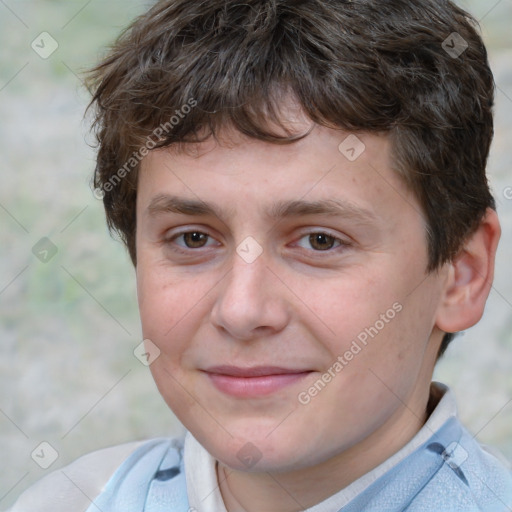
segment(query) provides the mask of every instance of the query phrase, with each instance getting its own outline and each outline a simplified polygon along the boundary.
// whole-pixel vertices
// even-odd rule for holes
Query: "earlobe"
[[[464,330],[476,324],[481,318],[492,285],[496,251],[501,232],[499,221],[495,211],[488,208],[478,228],[468,239],[459,253],[449,265],[449,271],[445,283],[442,297],[436,318],[436,326],[444,332],[456,332]]]

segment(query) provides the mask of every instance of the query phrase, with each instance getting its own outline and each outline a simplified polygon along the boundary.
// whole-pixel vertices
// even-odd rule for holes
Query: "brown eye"
[[[315,233],[309,235],[309,242],[314,249],[321,251],[328,250],[332,248],[336,239],[333,237],[324,233]]]
[[[167,251],[171,251],[177,254],[182,255],[190,256],[194,254],[201,255],[208,249],[219,247],[222,245],[212,236],[204,232],[191,229],[192,230],[179,232],[164,238],[163,242]],[[204,248],[204,251],[199,250]]]
[[[305,233],[296,244],[303,249],[307,249],[309,253],[315,253],[324,252],[330,254],[344,250],[351,246],[349,242],[322,231]]]
[[[203,247],[208,239],[208,235],[204,234],[204,233],[192,231],[192,232],[183,233],[179,236],[182,236],[186,246],[189,248],[196,248]]]

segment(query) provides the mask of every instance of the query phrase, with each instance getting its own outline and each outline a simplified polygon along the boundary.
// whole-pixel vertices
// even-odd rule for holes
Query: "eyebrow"
[[[273,220],[310,215],[323,215],[335,217],[342,217],[361,222],[368,223],[376,221],[377,217],[374,213],[345,200],[331,199],[324,199],[312,201],[298,200],[280,201],[274,202],[265,213],[268,218]],[[233,218],[237,213],[231,208],[221,208],[216,205],[204,201],[163,194],[157,194],[150,202],[146,210],[151,217],[167,213],[174,213],[195,216],[214,216],[226,223],[229,218]]]

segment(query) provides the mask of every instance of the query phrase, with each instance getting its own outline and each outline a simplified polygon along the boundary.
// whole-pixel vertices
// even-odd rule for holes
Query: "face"
[[[426,226],[417,201],[392,169],[388,137],[365,133],[345,140],[350,134],[317,126],[304,140],[288,145],[269,144],[229,132],[230,144],[210,140],[181,152],[171,148],[151,152],[143,162],[139,178],[136,243],[138,296],[144,337],[161,352],[150,367],[161,394],[182,423],[214,457],[236,470],[282,471],[308,467],[360,446],[365,440],[411,423],[415,414],[403,414],[426,398],[435,356],[432,331],[444,281],[443,273],[427,274]]]

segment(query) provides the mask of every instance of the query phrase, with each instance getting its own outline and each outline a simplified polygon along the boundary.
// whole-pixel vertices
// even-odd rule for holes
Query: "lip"
[[[301,380],[312,372],[312,370],[294,369],[271,366],[262,366],[247,368],[243,368],[231,366],[217,366],[204,370],[213,384],[219,391],[229,395],[240,398],[251,398],[263,396],[267,396],[295,383]]]
[[[245,378],[275,375],[296,374],[312,371],[305,369],[295,369],[273,366],[240,367],[237,367],[229,365],[221,365],[208,368],[206,371],[207,373],[238,377],[245,377]]]

